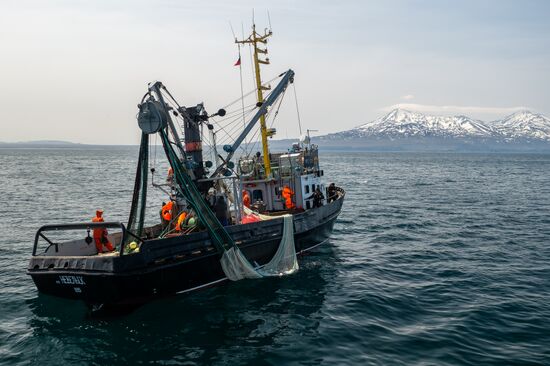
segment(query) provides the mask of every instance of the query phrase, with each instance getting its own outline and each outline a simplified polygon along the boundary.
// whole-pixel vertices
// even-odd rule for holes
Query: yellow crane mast
[[[263,92],[265,90],[270,90],[270,86],[262,86],[260,64],[269,64],[269,58],[265,57],[265,61],[259,58],[259,54],[267,55],[267,49],[262,49],[258,47],[258,43],[267,44],[267,39],[272,35],[272,31],[265,30],[263,35],[257,34],[255,24],[252,25],[252,34],[246,39],[241,40],[235,39],[235,43],[240,44],[251,44],[254,48],[254,55],[253,59],[254,63],[255,76],[257,91],[257,99],[258,103],[264,103]],[[267,138],[268,136],[268,132],[265,119],[265,115],[260,116],[260,129],[262,141],[263,158],[264,162],[265,172],[267,178],[271,177],[271,164],[269,156],[269,150]]]

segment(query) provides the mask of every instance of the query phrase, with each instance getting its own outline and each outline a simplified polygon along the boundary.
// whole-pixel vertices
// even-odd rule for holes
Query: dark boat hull
[[[185,236],[145,241],[139,254],[120,256],[67,257],[57,256],[32,256],[28,271],[40,292],[58,297],[82,300],[90,304],[122,305],[143,303],[155,297],[185,292],[189,292],[220,284],[227,281],[220,264],[220,255],[211,245],[208,234],[204,232]],[[249,261],[255,265],[263,265],[271,259],[277,250],[282,236],[282,218],[249,224],[233,226],[226,228]],[[344,193],[338,199],[322,207],[294,215],[295,244],[297,253],[302,254],[312,249],[328,239],[343,203]]]

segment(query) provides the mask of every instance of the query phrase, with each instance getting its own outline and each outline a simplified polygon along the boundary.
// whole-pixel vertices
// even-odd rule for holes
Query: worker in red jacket
[[[104,246],[109,252],[115,250],[113,245],[108,238],[108,233],[106,228],[93,228],[93,236],[98,253],[104,253]],[[96,210],[96,216],[91,221],[95,223],[100,222],[104,222],[103,216],[103,210]]]

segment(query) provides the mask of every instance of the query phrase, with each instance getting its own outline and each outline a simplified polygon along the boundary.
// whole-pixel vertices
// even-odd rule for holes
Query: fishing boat
[[[40,293],[64,298],[81,300],[92,306],[140,304],[160,296],[191,292],[233,280],[291,273],[298,268],[297,258],[328,240],[342,206],[346,192],[333,184],[326,188],[319,162],[318,147],[311,143],[308,133],[284,152],[275,153],[270,151],[268,139],[277,132],[267,124],[269,116],[276,116],[285,92],[294,82],[294,70],[287,70],[276,77],[277,85],[273,88],[261,79],[261,66],[267,64],[265,44],[273,32],[266,30],[261,35],[253,25],[251,35],[245,39],[235,41],[239,48],[239,67],[241,46],[249,46],[253,53],[255,103],[246,111],[244,105],[231,114],[223,108],[210,115],[203,104],[183,107],[161,81],[151,83],[140,102],[137,121],[142,133],[131,206],[127,223],[102,221],[41,226],[36,234],[28,271]],[[150,168],[151,136],[159,138],[170,169],[165,183],[155,182],[156,168]],[[147,196],[150,189],[161,189],[171,205],[165,205],[157,224],[147,225],[147,208]],[[231,135],[223,121],[236,125],[242,120],[242,128],[225,144],[220,144],[220,135]],[[254,151],[251,142],[255,128],[259,133],[262,151]],[[53,239],[54,235],[62,236],[62,240]]]

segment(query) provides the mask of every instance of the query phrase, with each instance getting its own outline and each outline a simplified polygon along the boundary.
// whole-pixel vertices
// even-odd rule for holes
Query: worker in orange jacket
[[[243,205],[248,208],[250,208],[251,201],[250,196],[247,190],[243,190],[242,193],[243,201]]]
[[[108,236],[108,232],[106,228],[93,228],[93,236],[98,253],[104,253],[104,246],[109,252],[114,250],[113,244],[109,241]],[[103,210],[96,210],[96,216],[91,221],[95,223],[100,222],[104,222],[103,216]]]
[[[294,209],[295,207],[295,205],[292,199],[292,197],[295,193],[292,190],[287,184],[283,189],[282,195],[285,200],[285,205],[287,209]]]
[[[164,227],[168,226],[172,219],[172,215],[173,201],[170,200],[167,204],[163,202],[163,205],[160,212],[163,226]]]
[[[172,185],[174,177],[174,174],[173,169],[171,166],[168,170],[167,174],[166,183]]]
[[[175,229],[178,232],[182,231],[183,227],[185,224],[185,220],[187,216],[187,213],[184,211],[180,213],[179,217],[178,215],[177,223]]]

